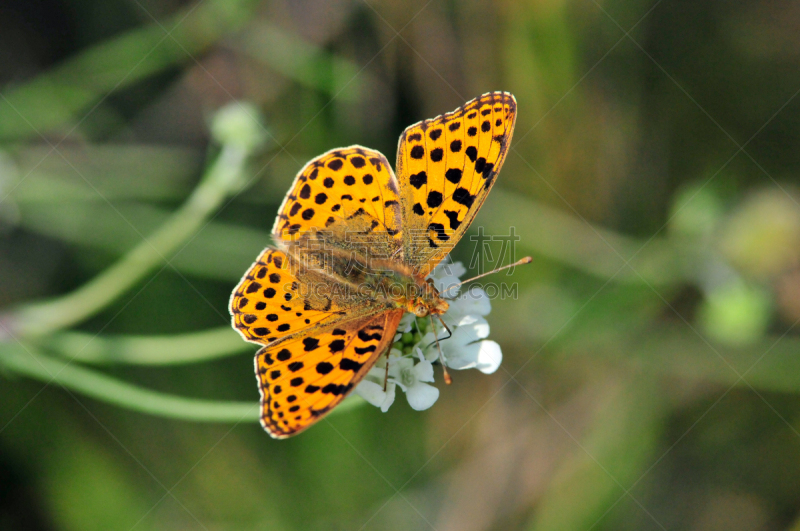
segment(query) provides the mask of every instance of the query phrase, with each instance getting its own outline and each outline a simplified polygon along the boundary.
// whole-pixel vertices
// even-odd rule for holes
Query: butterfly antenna
[[[465,284],[473,281],[483,277],[500,271],[522,265],[528,264],[532,262],[532,257],[529,256],[522,259],[511,264],[506,265],[492,270],[460,282],[451,286],[441,293],[442,296],[452,289],[457,288]]]
[[[431,325],[434,335],[435,342],[436,342],[439,354],[439,361],[443,369],[444,382],[448,385],[452,384],[452,379],[449,374],[447,370],[443,353],[435,328],[432,314],[430,315]],[[448,338],[452,336],[452,333],[443,320],[442,322],[449,333],[450,331],[450,335]],[[441,320],[441,316],[439,319]]]

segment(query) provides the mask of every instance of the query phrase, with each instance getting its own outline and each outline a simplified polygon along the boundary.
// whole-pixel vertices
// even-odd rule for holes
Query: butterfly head
[[[429,315],[444,314],[449,308],[449,303],[441,297],[437,289],[429,279],[429,280],[417,286],[420,287],[418,296],[409,298],[406,310],[413,313],[418,317],[426,317]]]

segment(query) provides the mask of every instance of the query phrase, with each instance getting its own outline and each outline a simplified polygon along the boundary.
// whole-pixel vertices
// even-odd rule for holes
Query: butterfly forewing
[[[319,420],[348,395],[390,345],[393,339],[403,310],[381,312],[368,318],[350,320],[325,331],[284,341],[280,344],[263,348],[256,356],[256,371],[261,393],[261,421],[263,426],[273,437],[282,438],[296,434]]]
[[[301,170],[281,207],[273,229],[273,234],[282,241],[294,241],[313,229],[322,230],[345,226],[357,230],[363,229],[379,234],[397,235],[401,228],[401,219],[397,181],[387,160],[381,153],[358,146],[336,149],[312,160]]]
[[[468,227],[488,194],[503,163],[510,144],[516,117],[516,103],[513,96],[505,91],[485,94],[450,113],[414,125],[405,130],[400,138],[397,157],[397,170],[403,215],[403,252],[406,262],[422,275],[427,275],[452,249]]]

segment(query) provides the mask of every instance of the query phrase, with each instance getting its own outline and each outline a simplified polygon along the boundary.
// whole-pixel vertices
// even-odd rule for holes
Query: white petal
[[[461,262],[450,262],[449,255],[436,266],[430,276],[436,278],[441,278],[445,276],[451,276],[460,277],[466,273],[466,269]]]
[[[476,315],[483,316],[488,315],[491,311],[491,303],[489,298],[485,291],[481,288],[476,286],[472,286],[468,289],[460,294],[458,298],[450,302],[450,308],[445,315],[450,314],[453,319],[458,320],[460,317],[468,315]]]
[[[457,349],[448,349],[446,360],[446,365],[450,368],[460,370],[475,368],[478,364],[478,358],[480,347],[477,343],[469,345],[464,345]]]
[[[416,377],[417,381],[424,382],[434,382],[434,373],[432,364],[428,361],[422,361],[417,363],[412,370],[412,372]]]
[[[450,366],[449,360],[453,359],[463,358],[466,352],[470,351],[472,345],[488,336],[488,324],[481,318],[477,318],[484,322],[476,323],[472,325],[456,327],[451,338],[441,343],[445,358]]]
[[[448,354],[447,361],[447,366],[453,369],[459,370],[475,368],[486,374],[490,374],[496,371],[499,367],[502,361],[502,353],[499,346],[496,342],[489,340],[486,340],[468,345],[458,350]]]
[[[502,362],[502,353],[499,344],[490,340],[484,340],[477,344],[480,346],[478,357],[478,362],[477,369],[486,374],[492,374],[497,370]]]
[[[459,287],[461,283],[458,277],[449,275],[438,278],[434,278],[434,285],[443,296],[447,298],[453,298],[457,296],[459,292]]]
[[[354,392],[363,398],[368,402],[374,406],[381,407],[387,397],[387,393],[383,391],[383,387],[380,385],[371,381],[366,380],[362,380],[355,388]]]
[[[399,387],[405,392],[407,391],[408,387],[399,380],[390,379],[388,385],[393,385]],[[388,387],[387,390],[388,392]]]
[[[394,378],[398,378],[403,370],[411,368],[415,362],[411,358],[399,357],[391,356],[389,359],[389,375]]]
[[[389,408],[395,400],[396,390],[396,386],[392,383],[388,383],[387,388],[386,397],[383,402],[380,406],[383,413],[387,412]]]
[[[438,349],[436,345],[434,334],[431,332],[427,332],[422,338],[418,344],[418,348],[422,349],[423,353],[425,357],[428,361],[435,361],[438,357]]]
[[[443,265],[440,263],[439,265],[446,274],[452,276],[459,277],[463,276],[467,272],[466,267],[459,260],[458,262],[453,262],[447,263]]]
[[[406,312],[401,319],[398,328],[398,332],[403,333],[410,332],[416,316],[412,313]]]
[[[457,325],[451,338],[444,342],[447,349],[449,351],[479,340],[484,339],[489,336],[490,328],[486,320],[481,317],[471,317],[468,319],[462,319],[461,323],[468,321],[472,324]]]
[[[373,367],[365,376],[365,378],[375,382],[381,382],[382,384],[385,374],[385,368]]]
[[[406,390],[406,396],[409,404],[414,410],[421,411],[429,408],[435,403],[439,396],[439,389],[428,384],[420,382]]]

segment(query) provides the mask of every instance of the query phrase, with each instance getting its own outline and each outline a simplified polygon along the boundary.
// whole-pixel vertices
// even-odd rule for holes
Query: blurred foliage
[[[490,530],[601,529],[800,530],[800,207],[798,202],[800,111],[800,9],[792,3],[653,1],[414,2],[205,0],[200,2],[9,0],[0,9],[0,529],[385,529]],[[294,439],[273,442],[258,426],[251,347],[230,330],[226,306],[233,286],[264,245],[281,198],[304,161],[329,149],[359,142],[393,156],[401,129],[490,90],[509,90],[518,98],[519,116],[514,142],[497,185],[471,230],[520,235],[516,255],[533,254],[535,264],[515,270],[518,297],[493,301],[492,337],[502,345],[505,363],[495,375],[457,373],[432,410],[419,414],[398,403],[386,415],[353,400],[322,424]],[[465,237],[453,257],[469,263],[475,244]]]

